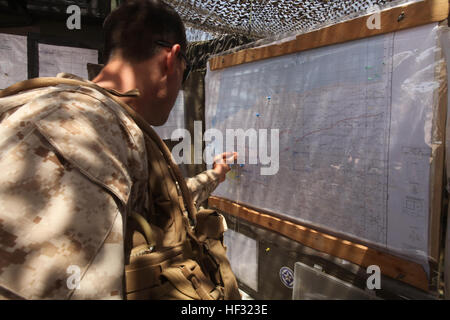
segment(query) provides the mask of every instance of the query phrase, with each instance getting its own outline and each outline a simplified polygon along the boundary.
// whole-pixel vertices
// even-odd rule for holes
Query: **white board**
[[[224,234],[224,244],[227,248],[227,256],[230,262],[231,268],[238,279],[254,290],[258,292],[258,242],[238,232],[228,229]]]
[[[59,73],[63,72],[73,74],[84,79],[88,79],[87,64],[88,63],[98,64],[98,50],[71,47],[42,44],[38,44],[39,60],[39,77],[54,77]]]
[[[261,175],[261,163],[236,166],[228,175],[227,180],[216,189],[215,195],[294,218],[299,221],[412,256],[425,258],[428,254],[428,235],[431,140],[435,89],[439,87],[434,74],[437,51],[437,23],[416,28],[236,66],[212,72],[208,70],[206,80],[206,129],[215,128],[221,130],[225,138],[225,129],[268,129],[269,136],[272,129],[279,129],[279,171],[274,175]]]
[[[21,36],[5,34],[0,34],[0,89],[3,89],[17,82],[28,79],[27,37]]]

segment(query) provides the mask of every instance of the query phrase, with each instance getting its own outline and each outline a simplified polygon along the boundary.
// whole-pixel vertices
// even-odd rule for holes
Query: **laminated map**
[[[237,129],[261,131],[266,128],[267,135],[256,136],[268,147],[267,154],[278,151],[278,171],[273,174],[262,174],[261,168],[268,166],[261,160],[261,151],[250,146],[250,139],[237,139],[235,151],[245,150],[246,163],[234,165],[226,180],[215,190],[214,195],[291,218],[302,223],[406,255],[422,259],[429,256],[429,228],[433,173],[433,150],[443,145],[443,141],[435,141],[434,136],[438,105],[438,93],[443,80],[436,75],[443,61],[439,41],[439,27],[435,23],[410,29],[230,67],[215,71],[208,70],[206,78],[206,129],[218,129],[226,137],[226,130]],[[221,147],[215,139],[208,144],[213,150],[227,151],[225,141]],[[278,148],[270,141],[271,131],[278,131]],[[254,165],[248,160],[251,153],[258,153],[258,162]]]

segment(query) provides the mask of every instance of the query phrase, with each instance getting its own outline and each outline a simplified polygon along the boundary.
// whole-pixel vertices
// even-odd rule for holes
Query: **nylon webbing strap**
[[[183,266],[182,265],[181,270],[183,274],[192,284],[195,290],[199,296],[202,300],[213,300],[213,299],[208,293],[205,289],[200,281],[196,278],[195,273],[190,270],[187,266]]]

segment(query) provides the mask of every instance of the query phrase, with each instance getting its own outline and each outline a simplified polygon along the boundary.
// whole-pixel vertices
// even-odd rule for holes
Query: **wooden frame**
[[[437,51],[435,61],[443,61],[435,64],[435,77],[436,81],[440,81],[441,85],[434,90],[434,100],[433,104],[435,107],[433,117],[432,156],[430,159],[430,175],[431,179],[430,184],[430,202],[429,239],[429,245],[428,249],[432,262],[436,264],[439,264],[441,226],[442,204],[443,191],[445,182],[444,178],[445,164],[444,158],[445,156],[445,145],[446,137],[447,104],[448,86],[447,81],[448,77],[444,55],[443,51]]]
[[[368,15],[340,23],[304,34],[299,35],[294,39],[280,44],[276,44],[260,47],[246,49],[233,53],[227,55],[214,57],[209,60],[211,70],[217,70],[233,66],[288,54],[325,46],[392,32],[426,24],[445,20],[449,15],[449,0],[426,0],[422,2],[417,2],[380,11],[381,29],[369,29],[367,26]]]
[[[257,211],[236,203],[219,197],[211,196],[208,200],[208,205],[231,215],[245,220],[251,223],[278,233],[311,248],[354,263],[363,267],[367,267],[371,265],[379,265],[382,274],[398,280],[425,291],[428,291],[428,278],[424,269],[421,265],[366,246],[338,238],[334,236],[264,213]]]

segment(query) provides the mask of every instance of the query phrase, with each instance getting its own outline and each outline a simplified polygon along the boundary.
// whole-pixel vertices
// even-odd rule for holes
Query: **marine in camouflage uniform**
[[[130,211],[146,212],[150,205],[147,192],[149,178],[146,150],[142,131],[128,114],[116,103],[93,88],[60,85],[26,91],[0,100],[0,298],[48,299],[123,299],[124,251],[124,236],[127,216]],[[214,170],[208,170],[193,178],[188,179],[187,183],[196,203],[201,203],[219,183],[219,176]],[[58,77],[75,78],[66,73]]]

